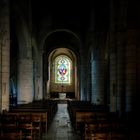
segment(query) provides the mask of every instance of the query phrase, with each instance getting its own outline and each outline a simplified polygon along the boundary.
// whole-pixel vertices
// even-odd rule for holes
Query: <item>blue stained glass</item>
[[[69,58],[68,57],[64,55],[59,55],[61,56],[56,57],[55,62],[55,83],[70,83],[70,76],[71,62]]]

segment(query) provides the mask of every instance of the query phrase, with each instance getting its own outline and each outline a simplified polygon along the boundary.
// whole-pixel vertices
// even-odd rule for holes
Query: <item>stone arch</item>
[[[74,90],[70,90],[76,94],[74,95],[76,99],[79,99],[79,92],[80,94],[79,86],[79,82],[80,74],[77,74],[77,70],[79,69],[80,61],[80,53],[79,49],[81,44],[80,39],[75,33],[66,29],[58,29],[54,31],[53,31],[48,34],[47,34],[46,38],[44,42],[43,55],[43,62],[44,66],[43,70],[43,74],[44,80],[43,78],[44,88],[43,86],[44,92],[44,97],[47,98],[50,96],[50,73],[51,61],[55,55],[56,56],[62,54],[66,55],[72,59],[73,60],[75,72],[76,80],[74,84]]]

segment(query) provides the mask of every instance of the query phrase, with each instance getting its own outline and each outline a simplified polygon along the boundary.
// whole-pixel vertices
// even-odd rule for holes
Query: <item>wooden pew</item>
[[[38,120],[33,120],[39,117],[40,115],[40,119],[39,119],[41,122],[41,124],[38,124],[41,126],[40,131],[46,133],[48,128],[48,123],[50,123],[48,119],[48,112],[47,112],[43,109],[36,110],[28,109],[17,109],[15,113],[17,114],[19,121],[21,118],[20,117],[24,114],[28,116],[31,116],[32,118],[32,122],[36,123],[34,122]]]
[[[0,136],[0,140],[22,140],[22,131],[18,132],[6,133],[1,134]]]
[[[42,102],[44,103],[40,102],[31,103],[23,105],[18,105],[18,106],[11,109],[10,112],[6,112],[5,115],[9,116],[13,116],[16,117],[16,122],[18,125],[18,130],[21,130],[22,134],[22,139],[25,134],[25,131],[30,131],[29,136],[28,138],[33,139],[35,134],[40,139],[42,135],[42,133],[47,132],[48,126],[51,122],[51,121],[57,110],[57,104],[56,102],[48,101],[50,102],[44,101]],[[3,131],[5,127],[3,127],[2,129]],[[4,135],[0,138],[4,137]],[[20,135],[21,137],[21,132]],[[27,121],[28,120],[30,121]],[[24,123],[21,123],[22,122]],[[18,136],[18,133],[17,134]]]
[[[57,103],[56,101],[52,101],[46,100],[48,101],[37,101],[32,103],[19,105],[11,110],[11,112],[31,112],[29,111],[34,112],[47,112],[48,114],[47,118],[48,122],[48,124],[50,124],[57,110]]]
[[[34,137],[35,136],[39,138],[40,138],[43,132],[43,129],[46,133],[47,131],[47,113],[45,112],[37,113],[39,112],[16,112],[12,113],[10,112],[6,112],[8,113],[4,114],[4,118],[6,118],[5,116],[9,117],[10,118],[14,116],[16,118],[15,122],[14,119],[7,121],[6,120],[8,128],[10,128],[10,126],[15,126],[16,129],[21,130],[22,134],[22,138],[25,138],[27,135],[24,133],[28,131],[30,135],[27,137],[30,139]],[[7,128],[5,124],[6,123],[3,123],[3,131]],[[13,128],[9,130],[12,130],[12,133],[14,133],[14,128],[12,127]],[[4,122],[5,122],[6,121],[2,121]]]
[[[22,138],[25,139],[33,140],[35,137],[34,133],[33,132],[33,127],[32,123],[31,116],[32,115],[24,113],[20,114],[19,112],[19,120],[18,121],[19,127],[22,132]]]
[[[77,101],[79,102],[73,101],[75,102],[69,102],[68,105],[69,105],[68,110],[70,114],[70,119],[71,117],[72,123],[73,125],[76,130],[80,130],[82,135],[82,139],[93,139],[93,135],[94,137],[94,139],[103,139],[103,137],[100,137],[103,135],[108,137],[108,134],[110,134],[110,125],[109,118],[108,116],[109,112],[107,107],[102,105],[94,105],[84,101],[85,102]],[[95,133],[97,133],[96,136],[95,138]],[[107,138],[105,137],[104,137],[105,139]],[[96,124],[96,128],[95,126]]]
[[[77,110],[79,111],[74,112],[76,113],[75,116],[75,129],[78,130],[80,129],[80,124],[81,126],[84,122],[85,123],[86,120],[90,119],[90,120],[95,117],[95,112],[89,111],[80,110],[82,111]]]
[[[43,132],[47,132],[47,130],[49,126],[50,125],[53,118],[57,110],[57,103],[56,101],[44,100],[46,101],[42,100],[44,101],[36,101],[32,103],[19,105],[11,110],[11,112],[25,112],[29,113],[28,112],[36,114],[40,114],[42,115],[41,124],[43,128],[42,127]]]
[[[19,127],[22,132],[22,137],[23,139],[27,139],[34,140],[38,138],[39,140],[41,137],[41,118],[42,118],[41,114],[35,113],[31,113],[21,112],[23,113],[18,113],[18,119]]]
[[[10,140],[22,140],[22,130],[21,132],[18,126],[17,119],[17,117],[15,113],[10,114],[8,113],[4,113],[3,115],[2,113],[1,120],[1,130],[0,139],[3,140],[7,140],[5,139]]]

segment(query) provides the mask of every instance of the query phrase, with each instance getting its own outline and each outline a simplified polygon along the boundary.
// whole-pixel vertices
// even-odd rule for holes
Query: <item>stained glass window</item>
[[[61,56],[56,57],[55,62],[55,83],[61,83],[68,84],[72,81],[70,80],[71,74],[70,76],[71,72],[70,74],[71,66],[71,62],[70,58],[64,55],[59,55]]]

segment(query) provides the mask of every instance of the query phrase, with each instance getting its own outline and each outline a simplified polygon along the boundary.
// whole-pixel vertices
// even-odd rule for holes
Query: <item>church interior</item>
[[[137,0],[93,0],[79,1],[73,0],[57,1],[53,0],[49,1],[41,0],[37,1],[33,0],[0,0],[0,140],[68,140],[140,140],[140,112],[139,108],[140,104],[139,98],[140,90],[140,9]]]

